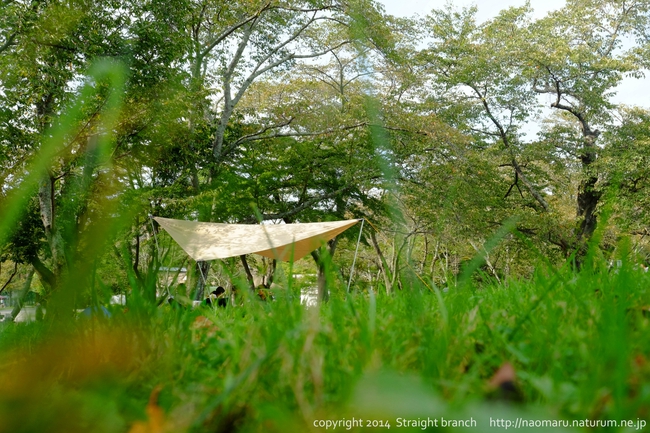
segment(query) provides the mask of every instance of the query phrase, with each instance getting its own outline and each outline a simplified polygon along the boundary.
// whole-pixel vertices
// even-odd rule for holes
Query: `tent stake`
[[[365,219],[361,219],[361,224],[360,231],[353,261],[350,273],[350,276],[347,288],[347,293],[349,293],[352,279],[355,267],[356,260],[358,251],[364,223]]]

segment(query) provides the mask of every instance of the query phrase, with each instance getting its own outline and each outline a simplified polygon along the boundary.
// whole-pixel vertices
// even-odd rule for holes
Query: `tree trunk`
[[[386,292],[389,296],[392,292],[392,285],[390,277],[388,274],[388,265],[382,252],[378,244],[375,234],[373,230],[370,231],[370,236],[373,247],[379,259],[379,267],[384,280]]]
[[[41,281],[46,288],[46,291],[52,292],[54,289],[56,281],[56,277],[53,272],[48,269],[40,260],[37,256],[31,257],[30,263],[38,274]]]
[[[331,240],[327,244],[329,248],[325,249],[321,248],[320,253],[316,250],[311,253],[318,267],[318,276],[317,280],[318,294],[318,299],[319,303],[326,302],[329,300],[329,292],[327,284],[327,276],[328,266],[335,252],[338,242],[338,236]],[[328,257],[324,257],[327,252]]]
[[[589,134],[585,137],[586,141],[584,152],[581,157],[583,172],[587,174],[587,178],[580,183],[577,198],[577,215],[579,222],[576,235],[579,243],[583,240],[588,241],[595,231],[597,224],[596,209],[602,194],[596,190],[597,177],[589,172],[592,164],[596,161],[597,157],[593,144],[598,135],[590,131]]]
[[[276,259],[272,259],[268,267],[267,268],[265,276],[265,287],[270,288],[273,282],[275,273],[277,266],[277,261]]]
[[[431,276],[432,279],[434,275],[435,265],[436,263],[439,258],[438,252],[439,248],[439,241],[436,241],[436,244],[432,259],[430,263],[429,272]]]
[[[573,114],[580,124],[583,140],[583,147],[580,151],[580,158],[582,165],[582,170],[585,178],[581,183],[578,189],[577,200],[577,213],[578,223],[575,234],[577,239],[578,255],[577,265],[580,267],[581,257],[586,252],[585,243],[589,241],[595,230],[597,225],[596,209],[601,197],[601,193],[595,189],[598,180],[597,176],[590,172],[592,165],[597,161],[597,154],[596,141],[600,135],[599,129],[592,129],[584,113],[560,102],[561,94],[558,87],[557,101],[550,106]]]
[[[136,224],[135,226],[136,230],[136,234],[135,238],[136,242],[135,246],[134,259],[132,267],[137,279],[141,280],[139,269],[140,253],[140,222],[139,217],[136,217]],[[155,232],[154,235],[155,237]]]
[[[26,298],[29,293],[31,288],[31,283],[36,269],[32,268],[27,275],[27,279],[19,296],[17,303],[14,307],[11,313],[10,320],[12,322],[14,321],[22,309]]]
[[[245,254],[240,256],[241,261],[243,266],[252,291],[255,291],[254,279],[247,262],[246,256]]]
[[[329,291],[327,285],[326,273],[325,266],[319,263],[318,270],[317,284],[318,294],[318,302],[321,303],[327,302],[329,299]]]
[[[197,261],[196,264],[196,272],[198,276],[195,293],[194,300],[203,300],[207,281],[208,274],[211,266],[211,262],[207,261]]]
[[[424,241],[425,241],[423,257],[421,262],[420,265],[420,274],[424,274],[425,267],[426,265],[429,252],[429,245],[428,236],[424,234]]]
[[[52,257],[53,267],[52,271],[53,275],[53,285],[59,284],[66,263],[64,241],[59,230],[55,223],[54,179],[49,172],[42,179],[39,185],[39,190],[38,194],[41,218]]]

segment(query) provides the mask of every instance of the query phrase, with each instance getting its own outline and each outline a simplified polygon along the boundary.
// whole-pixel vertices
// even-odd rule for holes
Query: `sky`
[[[415,14],[424,16],[434,9],[444,8],[450,0],[376,0],[385,6],[386,12],[392,15],[403,17],[409,17]],[[613,102],[629,105],[636,105],[649,107],[650,101],[647,96],[650,89],[650,72],[646,72],[647,77],[641,80],[630,78],[625,79],[617,89],[617,95],[613,98]],[[453,0],[452,4],[457,7],[468,7],[474,5],[478,7],[477,20],[482,21],[492,18],[501,10],[511,6],[521,6],[525,5],[525,0]],[[534,11],[533,18],[540,18],[545,16],[548,12],[562,8],[566,0],[529,0]]]
[[[415,15],[413,14],[425,15],[434,8],[443,8],[448,1],[446,0],[377,0],[385,6],[387,12],[392,15],[405,17]],[[523,6],[526,0],[483,0],[479,1],[467,0],[453,0],[452,5],[459,7],[468,7],[474,5],[478,5],[478,13],[477,18],[480,20],[488,19],[494,16],[501,10],[511,6]],[[565,4],[565,0],[531,0],[531,5],[534,10],[535,17],[543,17],[547,12],[561,8]]]

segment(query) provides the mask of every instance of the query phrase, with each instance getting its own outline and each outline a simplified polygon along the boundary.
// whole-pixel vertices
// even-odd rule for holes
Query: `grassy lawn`
[[[626,263],[620,269],[598,272],[538,269],[532,280],[477,287],[470,283],[443,291],[423,285],[390,296],[368,293],[337,295],[319,309],[300,306],[298,287],[276,294],[275,302],[262,303],[251,297],[240,301],[244,305],[222,309],[180,310],[133,303],[125,313],[115,308],[111,319],[80,319],[63,329],[39,323],[4,326],[0,335],[0,431],[174,432],[179,431],[310,431],[381,430],[420,431],[429,425],[429,431],[504,430],[508,421],[515,423],[556,420],[552,431],[585,431],[585,422],[633,420],[633,427],[608,427],[607,431],[633,431],[650,417],[650,318],[648,314],[650,277]]]

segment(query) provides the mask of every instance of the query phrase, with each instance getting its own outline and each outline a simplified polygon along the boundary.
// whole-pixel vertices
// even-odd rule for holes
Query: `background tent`
[[[359,220],[351,220],[327,222],[267,225],[232,224],[198,222],[155,217],[154,219],[163,227],[190,257],[197,261],[204,261],[239,256],[245,254],[257,254],[271,258],[286,261],[300,259],[358,222]]]

